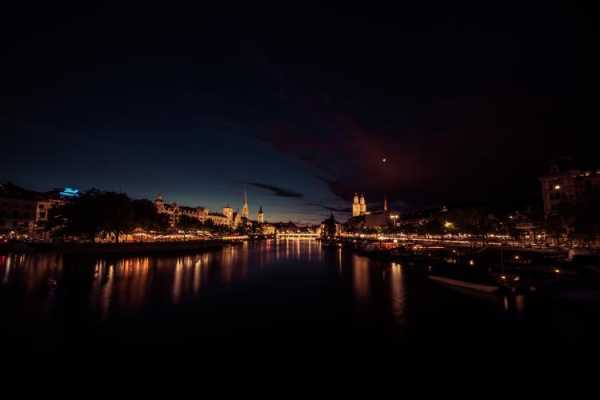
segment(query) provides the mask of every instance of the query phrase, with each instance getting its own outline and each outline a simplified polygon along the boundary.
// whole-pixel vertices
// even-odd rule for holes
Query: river
[[[330,349],[368,353],[372,349],[413,350],[418,347],[493,350],[538,349],[542,351],[549,346],[566,349],[574,345],[594,342],[598,336],[598,307],[581,304],[570,304],[525,296],[503,297],[470,294],[438,285],[421,274],[395,263],[379,262],[339,249],[324,249],[314,240],[269,240],[228,246],[218,251],[180,256],[127,257],[86,257],[55,254],[0,255],[0,309],[2,321],[1,342],[16,353],[50,354],[60,352],[95,354],[118,352],[210,352],[220,348],[235,349],[251,348],[275,351]]]

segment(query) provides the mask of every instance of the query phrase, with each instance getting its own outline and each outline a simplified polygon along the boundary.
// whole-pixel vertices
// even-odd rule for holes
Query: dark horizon
[[[228,203],[237,207],[247,189],[253,214],[262,205],[270,220],[318,222],[333,211],[342,216],[355,192],[366,192],[369,203],[381,203],[385,194],[395,206],[420,207],[432,205],[470,203],[542,203],[538,178],[552,159],[568,155],[585,164],[596,159],[588,138],[598,122],[592,122],[591,106],[581,105],[584,42],[591,30],[590,17],[574,5],[560,1],[535,4],[452,4],[432,2],[375,9],[335,7],[242,6],[226,10],[216,7],[74,5],[9,5],[1,32],[4,51],[0,120],[3,142],[0,158],[0,179],[38,190],[67,186],[124,191],[134,197],[152,198],[160,191],[168,201],[219,209]]]

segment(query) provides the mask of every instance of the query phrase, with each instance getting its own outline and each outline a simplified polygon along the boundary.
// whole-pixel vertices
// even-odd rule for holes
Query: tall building
[[[540,178],[542,189],[545,219],[553,215],[560,214],[560,211],[566,207],[576,207],[591,202],[596,201],[600,196],[600,169],[595,170],[583,170],[571,166],[569,162],[561,161],[563,162],[555,162],[551,166],[548,174]]]
[[[257,216],[257,221],[259,224],[263,224],[264,222],[264,213],[261,205],[260,207]]]
[[[365,194],[361,194],[360,199],[360,214],[363,215],[367,214],[367,207],[364,195]]]
[[[352,210],[352,215],[353,217],[360,216],[367,214],[367,207],[365,199],[364,194],[361,194],[360,197],[356,194],[355,194],[353,199]]]
[[[242,218],[244,218],[249,219],[249,209],[248,204],[247,193],[245,190],[244,195],[243,204],[241,214]]]
[[[352,216],[354,217],[359,216],[361,215],[360,210],[360,206],[358,194],[355,193],[354,198],[353,196],[352,212]]]

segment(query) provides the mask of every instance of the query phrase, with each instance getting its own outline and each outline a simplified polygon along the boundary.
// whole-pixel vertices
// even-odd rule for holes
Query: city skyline
[[[563,0],[519,1],[319,2],[31,2],[24,0],[2,4],[0,21],[0,338],[6,370],[34,384],[55,371],[62,376],[37,385],[50,395],[81,384],[62,363],[95,379],[94,388],[157,386],[175,373],[179,382],[168,386],[173,393],[185,380],[181,372],[188,369],[203,384],[204,371],[213,371],[232,384],[260,370],[261,388],[277,386],[263,366],[275,368],[303,385],[315,377],[343,387],[331,374],[351,368],[358,373],[380,366],[396,374],[398,364],[431,383],[452,364],[466,376],[465,360],[500,383],[529,378],[527,372],[550,366],[562,383],[580,365],[583,369],[600,336],[600,165],[593,136],[598,127],[593,101],[584,96],[595,85],[595,19],[582,3]],[[132,373],[151,368],[158,379],[134,379]],[[305,366],[323,366],[328,374],[313,374]]]

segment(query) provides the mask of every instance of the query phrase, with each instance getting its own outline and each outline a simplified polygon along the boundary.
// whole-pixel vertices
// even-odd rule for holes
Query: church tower
[[[365,199],[364,194],[362,194],[361,193],[359,202],[360,210],[360,215],[364,215],[367,214],[367,207]]]
[[[241,213],[241,217],[244,218],[249,219],[249,209],[248,204],[247,193],[248,192],[244,191],[244,196],[242,209]]]
[[[355,217],[361,215],[358,194],[355,193],[354,198],[353,196],[352,212],[352,216]]]
[[[264,213],[261,205],[260,207],[257,216],[257,220],[259,224],[263,224],[264,222]]]

